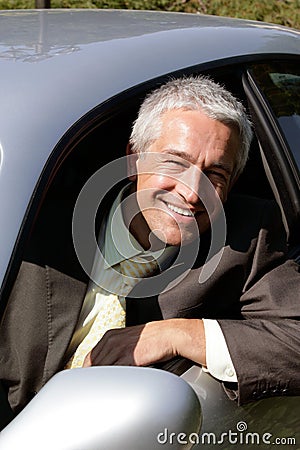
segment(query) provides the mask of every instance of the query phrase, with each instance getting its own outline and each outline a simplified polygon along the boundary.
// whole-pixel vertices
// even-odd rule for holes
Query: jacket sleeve
[[[300,305],[300,272],[298,264],[286,257],[285,237],[281,222],[275,209],[266,208],[262,222],[248,276],[240,300],[240,308],[242,320],[219,320],[237,375],[238,381],[237,397],[240,404],[266,397],[280,395],[300,395],[300,344],[299,327]]]

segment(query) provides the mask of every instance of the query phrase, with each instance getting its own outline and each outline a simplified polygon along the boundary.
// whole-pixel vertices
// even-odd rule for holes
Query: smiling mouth
[[[169,203],[166,203],[166,206],[172,211],[183,216],[190,217],[194,217],[194,214],[188,209],[186,209],[180,208]]]

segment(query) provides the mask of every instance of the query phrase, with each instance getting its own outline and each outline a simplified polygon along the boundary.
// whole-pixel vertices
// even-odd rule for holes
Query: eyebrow
[[[220,162],[222,163],[217,162],[219,163],[213,163],[210,167],[222,169],[223,170],[230,175],[232,175],[233,171],[233,168],[228,164]]]
[[[171,149],[164,149],[162,153],[170,154],[181,158],[195,165],[196,165],[196,161],[195,160],[192,156],[185,152],[179,150]],[[231,176],[233,172],[233,168],[228,164],[224,162],[216,162],[211,164],[209,168],[207,168],[208,171],[210,167],[211,168],[216,168],[221,169],[227,173]]]
[[[162,153],[169,154],[179,157],[180,157],[185,160],[189,161],[190,163],[195,164],[196,162],[194,158],[187,153],[179,150],[171,149],[166,149],[162,151]]]

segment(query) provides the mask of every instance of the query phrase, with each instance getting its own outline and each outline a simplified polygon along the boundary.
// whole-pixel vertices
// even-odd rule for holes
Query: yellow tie
[[[105,296],[101,296],[101,301],[99,307],[99,311],[94,321],[87,334],[77,348],[74,354],[64,368],[67,369],[82,367],[85,357],[100,340],[106,331],[115,328],[121,328],[125,327],[126,320],[125,305],[125,296],[121,296],[124,289],[128,292],[125,285],[130,287],[129,291],[138,283],[141,278],[144,278],[154,273],[158,266],[156,260],[146,261],[144,258],[136,256],[133,260],[123,260],[116,269],[123,274],[120,288],[118,289],[119,295],[107,293]]]

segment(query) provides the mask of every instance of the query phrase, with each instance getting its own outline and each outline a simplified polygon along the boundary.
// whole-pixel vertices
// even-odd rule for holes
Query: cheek
[[[142,191],[146,189],[157,190],[169,190],[173,188],[174,184],[174,180],[171,179],[171,178],[161,174],[160,175],[154,174],[142,174],[144,175],[139,175],[137,183],[137,191]]]
[[[223,203],[226,201],[228,192],[228,185],[224,183],[224,184],[218,183],[220,184],[212,184],[210,188],[206,190],[207,194],[207,198],[210,202],[214,202],[215,200],[213,199],[217,198],[218,202],[219,200]]]
[[[225,203],[227,199],[228,192],[228,188],[227,186],[219,189],[217,189],[217,193],[222,203]]]
[[[211,221],[209,216],[206,212],[205,214],[202,214],[197,220],[198,229],[200,233],[201,234],[208,230],[211,225]]]

